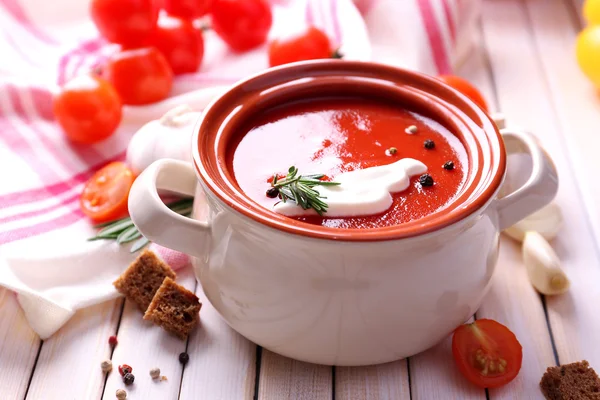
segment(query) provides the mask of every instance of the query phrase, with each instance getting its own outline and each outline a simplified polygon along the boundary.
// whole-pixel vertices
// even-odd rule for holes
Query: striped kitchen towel
[[[52,97],[58,86],[74,76],[87,73],[117,48],[100,39],[87,14],[87,2],[68,0],[41,2],[30,0],[0,0],[0,163],[0,285],[16,292],[25,314],[33,328],[43,338],[50,336],[71,317],[76,310],[117,296],[111,283],[132,259],[127,248],[120,248],[114,243],[86,242],[95,231],[79,209],[78,199],[84,183],[97,169],[112,160],[122,160],[131,135],[148,119],[157,118],[163,110],[159,104],[146,107],[126,107],[123,121],[116,134],[102,143],[92,146],[77,145],[67,141],[53,120]],[[465,57],[471,44],[480,0],[357,0],[355,5],[351,0],[273,0],[275,16],[272,37],[309,23],[322,28],[348,59],[378,61],[434,74],[448,73]],[[205,59],[199,72],[177,77],[173,90],[173,97],[194,90],[200,91],[198,110],[212,98],[210,88],[227,85],[267,67],[265,46],[243,54],[232,54],[210,30],[205,36]],[[155,246],[158,253],[175,268],[186,266],[187,260],[183,255]]]

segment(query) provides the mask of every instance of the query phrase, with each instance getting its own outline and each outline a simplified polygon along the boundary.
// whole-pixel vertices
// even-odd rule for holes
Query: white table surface
[[[487,392],[472,386],[461,377],[453,363],[449,338],[432,349],[409,359],[372,367],[334,368],[293,361],[257,347],[228,328],[205,298],[191,275],[182,280],[203,299],[202,324],[185,343],[144,322],[132,304],[119,299],[80,311],[62,330],[44,342],[29,328],[12,293],[0,289],[0,400],[25,399],[41,400],[66,399],[89,400],[115,398],[115,390],[123,386],[116,371],[106,377],[100,370],[101,361],[111,357],[115,365],[126,363],[133,366],[137,382],[128,389],[128,399],[161,400],[316,399],[394,399],[540,399],[539,381],[547,366],[586,359],[600,370],[600,219],[600,189],[597,166],[600,152],[600,95],[579,72],[574,55],[574,40],[581,27],[580,0],[486,0],[483,7],[480,46],[457,72],[479,86],[495,110],[503,112],[509,121],[521,125],[534,133],[555,160],[561,182],[557,201],[564,212],[565,226],[553,243],[572,282],[572,290],[567,294],[555,297],[539,296],[529,284],[521,259],[520,246],[508,239],[503,239],[500,258],[492,289],[475,317],[495,319],[511,328],[522,343],[524,351],[523,367],[517,379],[507,386]],[[148,374],[149,368],[159,366],[168,381],[153,383]],[[178,354],[186,349],[190,355],[190,363],[183,369],[178,362]],[[106,338],[118,334],[119,344],[112,354]]]

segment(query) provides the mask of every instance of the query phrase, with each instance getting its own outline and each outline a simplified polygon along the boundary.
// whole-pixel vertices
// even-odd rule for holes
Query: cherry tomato
[[[235,51],[240,52],[249,50],[260,45],[265,42],[272,24],[272,13],[269,4],[266,0],[216,0],[212,9],[212,29]]]
[[[600,24],[600,0],[586,0],[583,6],[583,15],[588,24],[592,25],[596,25]]]
[[[160,21],[158,27],[149,39],[149,45],[155,47],[164,55],[174,74],[189,73],[197,71],[201,63],[204,52],[204,43],[201,29],[195,29],[191,21],[174,18],[167,18]]]
[[[579,66],[583,73],[593,82],[595,86],[600,87],[600,25],[595,26],[590,26],[584,29],[578,36],[576,42],[576,55]]]
[[[111,56],[104,71],[107,80],[112,83],[122,100],[124,104],[138,105],[152,103],[163,99],[167,97],[171,89],[173,81],[173,73],[165,57],[156,49],[152,47],[122,51]]]
[[[464,79],[456,76],[446,75],[438,76],[438,80],[439,79],[468,97],[485,111],[488,112],[488,107],[486,102],[482,94],[470,83]]]
[[[106,81],[97,77],[83,75],[74,78],[65,84],[53,100],[53,110],[55,117],[69,139],[79,143],[93,143],[103,140],[113,134],[120,122],[122,115],[120,98],[114,88]]]
[[[210,10],[213,4],[214,0],[164,0],[164,8],[168,14],[184,19],[194,19],[206,15]]]
[[[285,37],[277,38],[270,43],[268,51],[269,55],[269,66],[275,66],[293,62],[315,59],[331,58],[333,55],[329,39],[325,33],[313,26],[310,26],[304,30]]]
[[[460,372],[472,383],[483,388],[495,388],[506,384],[513,380],[521,369],[522,361],[522,347],[513,333],[505,326],[493,320],[481,319],[472,323],[463,325],[455,330],[452,341],[452,350],[455,361]]]
[[[107,222],[121,217],[127,213],[128,208],[128,195],[135,178],[133,172],[122,162],[112,162],[107,165],[95,173],[85,185],[80,198],[80,205],[82,212],[96,222]]]
[[[141,45],[150,33],[155,29],[158,17],[158,7],[154,0],[92,0],[90,6],[92,19],[100,33],[109,41],[120,44],[126,47],[131,48]]]

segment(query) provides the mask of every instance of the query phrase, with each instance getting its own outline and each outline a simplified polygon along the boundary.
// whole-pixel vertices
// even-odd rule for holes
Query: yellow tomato
[[[579,65],[584,74],[598,87],[600,87],[600,26],[589,26],[582,31],[577,38],[576,45],[576,54]]]
[[[600,0],[586,0],[583,7],[583,15],[588,24],[592,25],[596,25],[600,24]]]

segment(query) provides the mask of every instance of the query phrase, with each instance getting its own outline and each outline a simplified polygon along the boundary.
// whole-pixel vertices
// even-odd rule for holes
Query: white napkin
[[[91,161],[80,162],[83,152],[71,147],[51,120],[50,101],[57,75],[63,80],[88,70],[112,49],[96,39],[93,26],[88,19],[86,2],[58,0],[43,8],[36,0],[14,0],[9,7],[0,8],[0,31],[5,30],[14,45],[0,43],[4,62],[0,69],[0,127],[9,127],[0,130],[0,170],[12,173],[0,175],[0,285],[17,292],[20,303],[32,328],[44,339],[53,335],[78,309],[119,296],[111,284],[134,258],[127,247],[108,242],[86,242],[95,233],[90,223],[79,213],[76,197],[81,190],[84,175],[93,170]],[[479,1],[443,0],[358,0],[363,15],[359,13],[350,0],[279,0],[276,7],[272,36],[308,23],[321,27],[342,50],[347,59],[374,60],[434,74],[445,73],[462,58],[471,44],[473,27],[476,20]],[[180,96],[148,107],[125,107],[123,124],[116,135],[104,143],[82,150],[105,160],[121,156],[133,132],[150,119],[158,118],[178,102],[192,103],[193,108],[200,110],[228,84],[267,67],[265,47],[239,55],[231,54],[213,32],[205,35],[206,55],[200,72],[177,77],[173,93]],[[175,269],[188,265],[188,257],[152,244],[158,254]],[[55,154],[68,158],[72,163],[56,163]],[[42,145],[35,141],[35,134],[44,135]],[[13,200],[22,196],[22,204]],[[58,193],[49,198],[47,192]]]

